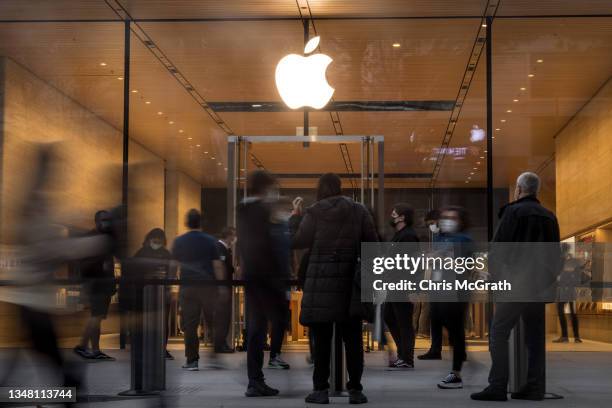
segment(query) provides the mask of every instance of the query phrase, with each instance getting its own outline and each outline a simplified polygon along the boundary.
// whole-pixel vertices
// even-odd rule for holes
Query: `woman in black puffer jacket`
[[[378,241],[375,227],[371,216],[365,207],[349,198],[341,195],[341,180],[336,174],[328,173],[321,177],[318,184],[317,201],[303,212],[300,199],[294,200],[294,213],[290,220],[294,248],[308,248],[310,252],[303,289],[300,322],[311,330],[315,344],[313,383],[314,391],[306,398],[306,402],[317,403],[328,403],[331,345],[334,322],[345,344],[347,368],[349,375],[348,387],[351,403],[366,403],[367,399],[362,392],[361,378],[363,369],[363,349],[361,327],[362,321],[360,317],[349,314],[355,269],[358,260],[361,242],[369,242]]]

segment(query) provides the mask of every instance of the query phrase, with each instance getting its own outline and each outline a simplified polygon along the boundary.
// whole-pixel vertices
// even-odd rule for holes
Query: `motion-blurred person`
[[[384,305],[384,319],[385,323],[389,329],[397,348],[397,359],[389,363],[389,367],[395,369],[401,369],[414,368],[414,357],[415,335],[413,324],[413,318],[414,304],[410,302],[406,301],[404,302],[386,302]],[[393,206],[390,222],[392,228],[394,228],[394,234],[390,242],[407,242],[418,243],[419,239],[413,228],[414,218],[414,211],[408,204],[402,203],[398,203]]]
[[[466,359],[466,350],[464,325],[467,302],[430,302],[430,308],[432,329],[441,330],[434,335],[432,330],[432,344],[429,353],[440,356],[442,347],[442,327],[446,327],[453,352],[452,371],[437,384],[440,389],[457,389],[463,387],[461,372],[463,363]],[[436,243],[448,244],[457,244],[452,247],[455,256],[469,256],[471,238],[466,232],[469,225],[466,211],[460,207],[451,206],[441,211],[439,222],[440,231],[434,239],[434,250],[436,250]],[[451,270],[450,272],[440,271],[440,276],[432,276],[432,281],[454,280],[462,276]],[[434,339],[440,342],[434,344]],[[433,274],[439,272],[434,270]],[[458,255],[455,251],[461,252]]]
[[[416,334],[416,338],[429,338],[432,331],[431,329],[430,308],[428,302],[419,302],[415,304],[413,317],[413,321]],[[424,223],[428,230],[428,240],[431,241],[439,232],[438,222],[440,214],[438,210],[435,209],[428,211],[424,218]],[[441,356],[430,355],[431,359],[440,359]],[[435,333],[441,333],[441,329],[437,329]],[[421,355],[416,358],[422,359],[426,359]]]
[[[191,371],[199,371],[199,340],[197,330],[203,313],[207,327],[213,331],[215,349],[220,349],[225,343],[224,332],[216,327],[214,317],[216,307],[218,302],[225,302],[229,292],[227,287],[213,285],[201,285],[190,283],[189,280],[223,280],[225,275],[223,263],[221,262],[216,240],[211,236],[201,231],[201,213],[195,209],[190,209],[186,216],[186,225],[189,231],[175,239],[172,250],[173,257],[180,264],[180,278],[183,282],[180,288],[179,299],[181,310],[181,322],[184,338],[186,362],[181,368]],[[216,357],[212,353],[210,366],[214,368],[220,368],[216,361]]]
[[[88,284],[88,293],[90,305],[90,317],[85,327],[79,344],[73,348],[75,353],[87,359],[114,361],[115,359],[100,350],[101,323],[107,316],[112,296],[116,293],[116,286],[114,280],[114,248],[110,248],[107,252],[83,260],[80,264],[81,275]],[[88,235],[93,236],[101,234],[109,236],[116,245],[117,238],[113,226],[113,214],[105,209],[96,213],[94,219],[96,228]],[[92,349],[87,349],[90,344]]]
[[[236,241],[236,230],[232,227],[225,227],[221,233],[220,238],[217,242],[217,247],[220,255],[220,259],[224,265],[224,280],[231,281],[234,277],[235,270],[234,265],[233,248]],[[231,353],[235,350],[227,344],[227,338],[230,328],[232,316],[231,317],[232,307],[232,298],[231,293],[224,300],[220,300],[217,304],[217,308],[215,312],[215,319],[217,327],[226,340],[220,345],[219,349],[215,350],[218,353]],[[232,287],[228,287],[230,292]]]
[[[331,347],[335,324],[337,336],[342,338],[345,346],[347,370],[349,376],[348,387],[350,404],[366,403],[367,399],[362,390],[363,357],[362,316],[352,316],[350,310],[355,271],[360,253],[360,242],[377,242],[376,230],[372,218],[365,207],[349,198],[341,195],[341,180],[337,174],[327,173],[319,178],[316,202],[303,211],[301,200],[294,200],[294,214],[290,220],[294,248],[310,248],[309,261],[304,284],[304,292],[301,308],[300,322],[311,330],[314,338],[314,355],[313,392],[306,397],[306,402],[322,404],[329,404],[329,386]]]
[[[142,266],[156,271],[156,277],[163,278],[172,278],[176,277],[176,268],[172,260],[172,256],[170,252],[167,248],[167,239],[164,231],[159,228],[155,228],[148,232],[141,247],[134,255],[135,258],[144,258],[145,262]],[[166,284],[164,296],[164,336],[165,358],[172,360],[173,356],[169,353],[167,349],[169,330],[171,295],[171,287]]]
[[[568,336],[568,330],[565,310],[567,305],[571,320],[575,343],[582,343],[579,333],[579,323],[575,308],[576,288],[582,281],[583,269],[584,266],[572,255],[569,244],[563,243],[561,247],[563,256],[563,268],[559,277],[560,296],[560,300],[557,304],[557,309],[561,332],[561,337],[552,341],[556,343],[566,343],[569,341]]]
[[[494,316],[491,325],[489,344],[492,362],[489,378],[489,385],[483,391],[470,395],[473,400],[500,401],[507,401],[507,389],[509,378],[509,337],[512,330],[521,319],[525,327],[525,338],[528,354],[527,384],[520,390],[511,395],[512,399],[543,400],[545,391],[545,303],[537,302],[509,302],[507,303],[496,303]],[[555,215],[541,205],[537,198],[540,187],[540,179],[535,173],[525,172],[517,178],[514,201],[503,207],[500,213],[501,219],[493,239],[494,242],[559,242],[560,236],[558,223]],[[557,276],[548,276],[548,270],[535,271],[521,268],[513,268],[513,274],[529,274],[525,278],[536,292],[545,292],[552,281],[556,281]]]
[[[267,385],[263,374],[264,350],[268,329],[268,323],[284,319],[283,311],[286,303],[286,283],[282,281],[283,273],[276,258],[275,245],[271,227],[272,205],[278,198],[278,186],[275,178],[264,170],[258,170],[249,174],[247,181],[249,196],[237,206],[237,243],[240,256],[242,274],[245,282],[247,361],[248,386],[244,396],[251,397],[270,396],[277,395],[279,391]]]

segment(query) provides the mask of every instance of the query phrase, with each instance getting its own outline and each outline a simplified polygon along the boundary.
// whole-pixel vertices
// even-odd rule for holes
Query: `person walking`
[[[247,365],[248,385],[244,396],[251,397],[273,396],[278,394],[279,390],[271,387],[266,384],[263,372],[264,352],[269,323],[276,324],[285,317],[283,312],[286,302],[286,281],[277,258],[278,254],[272,232],[272,205],[279,199],[278,186],[275,178],[264,170],[258,170],[249,174],[247,182],[249,196],[240,203],[237,209],[237,245],[241,263],[241,269],[245,282]]]
[[[508,302],[496,304],[491,327],[489,344],[492,363],[488,379],[489,384],[483,391],[471,394],[472,400],[491,401],[507,401],[507,389],[509,378],[509,339],[511,331],[521,319],[525,327],[525,338],[528,356],[527,384],[517,392],[511,394],[512,399],[533,400],[543,400],[545,391],[545,302]],[[540,178],[535,173],[524,172],[516,179],[515,200],[502,208],[500,212],[501,219],[493,239],[494,242],[549,242],[556,243],[560,241],[559,225],[555,215],[541,205],[537,197],[540,187]],[[533,265],[528,264],[526,268],[516,267],[511,270],[516,279],[525,281],[535,293],[545,293],[556,282],[560,267],[534,262],[528,259]],[[524,261],[516,258],[517,262]]]
[[[562,271],[559,280],[560,299],[557,303],[557,309],[561,332],[561,336],[557,339],[553,340],[554,343],[566,343],[569,341],[565,305],[567,306],[570,316],[574,337],[574,343],[582,343],[579,332],[579,323],[575,308],[576,292],[576,287],[581,284],[583,273],[583,265],[574,257],[570,251],[570,244],[564,243],[561,247],[564,259]]]
[[[326,172],[319,180],[317,190],[317,201],[304,211],[302,201],[298,199],[294,200],[294,213],[290,219],[294,248],[306,248],[310,250],[303,290],[300,318],[300,322],[312,331],[314,346],[313,392],[306,397],[305,401],[309,403],[329,404],[329,383],[332,340],[335,325],[336,335],[342,338],[345,346],[346,360],[349,379],[347,385],[350,404],[360,404],[368,401],[362,390],[363,357],[362,316],[355,316],[350,313],[351,298],[361,242],[378,241],[377,234],[372,218],[366,208],[347,197],[341,195],[341,181],[338,175]]]
[[[397,348],[397,359],[389,363],[389,368],[394,369],[407,369],[414,368],[414,360],[415,332],[413,324],[413,319],[414,303],[406,301],[404,302],[386,302],[384,305],[384,320],[392,336]],[[395,230],[391,242],[401,242],[418,243],[419,239],[413,228],[414,218],[414,211],[407,203],[399,203],[394,205],[391,214],[390,225]]]
[[[229,281],[233,280],[235,271],[234,264],[233,250],[236,240],[236,230],[232,227],[225,227],[222,232],[220,238],[217,242],[217,247],[220,255],[220,259],[224,265],[224,280]],[[227,339],[231,325],[232,301],[231,293],[223,302],[218,302],[215,314],[215,319],[218,328],[223,336],[226,339],[218,350],[214,350],[218,353],[230,353],[234,352],[233,347],[227,344]],[[231,287],[228,287],[230,291],[231,292]]]
[[[199,340],[197,330],[203,313],[207,326],[213,330],[215,349],[219,348],[225,341],[224,333],[215,326],[214,313],[218,302],[224,302],[229,292],[225,286],[191,284],[188,280],[224,280],[224,268],[217,247],[216,240],[211,236],[201,231],[201,213],[195,209],[190,209],[186,216],[186,225],[189,231],[175,239],[172,250],[173,257],[180,264],[180,278],[183,283],[180,288],[179,299],[181,310],[181,322],[184,338],[186,362],[181,368],[191,371],[199,371]],[[213,353],[211,367],[219,368]]]

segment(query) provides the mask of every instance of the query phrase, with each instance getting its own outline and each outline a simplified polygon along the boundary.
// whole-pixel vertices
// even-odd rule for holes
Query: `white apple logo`
[[[328,103],[334,93],[334,89],[328,83],[325,74],[327,67],[333,60],[327,55],[319,53],[306,57],[295,54],[291,54],[284,57],[280,60],[276,68],[275,78],[278,91],[282,99],[290,109],[297,109],[306,106],[316,109],[320,109]],[[315,50],[319,44],[320,38],[318,36],[311,39],[306,45],[303,53],[308,54]]]

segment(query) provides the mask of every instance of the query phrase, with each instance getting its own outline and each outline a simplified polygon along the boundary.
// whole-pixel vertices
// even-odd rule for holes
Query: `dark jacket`
[[[556,281],[562,267],[560,249],[559,245],[543,244],[539,243],[557,243],[561,240],[557,218],[553,213],[542,206],[535,196],[527,196],[506,205],[500,211],[501,218],[493,239],[494,245],[491,251],[492,276],[496,279],[508,279],[512,284],[512,294],[513,300],[529,301],[553,301],[556,294]],[[527,244],[497,244],[495,243],[529,243]]]
[[[248,198],[239,204],[237,211],[237,244],[243,277],[247,281],[262,283],[269,283],[280,278],[282,274],[279,269],[279,265],[275,258],[275,243],[271,234],[271,215],[269,206],[259,198]]]
[[[218,251],[220,255],[220,259],[224,264],[225,268],[224,269],[225,274],[224,279],[226,280],[230,280],[234,278],[233,253],[231,247],[227,247],[223,242],[219,240],[217,244]]]
[[[418,242],[420,241],[415,231],[412,227],[405,227],[400,230],[395,232],[390,242]]]
[[[319,201],[307,208],[303,217],[295,215],[290,218],[290,225],[293,238],[292,247],[297,248],[306,248],[310,249],[304,284],[300,322],[304,325],[327,322],[342,322],[348,320],[355,269],[359,255],[361,242],[374,242],[378,240],[375,227],[371,216],[365,207],[344,196],[334,196]]]

